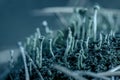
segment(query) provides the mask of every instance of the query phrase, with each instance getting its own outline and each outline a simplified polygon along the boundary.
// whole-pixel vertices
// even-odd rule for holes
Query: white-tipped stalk
[[[24,47],[23,47],[21,42],[18,43],[20,51],[21,52],[24,63],[25,71],[25,80],[30,80],[29,75],[27,64],[26,59]]]
[[[47,21],[43,21],[42,23],[45,28],[46,33],[48,34],[52,34],[53,32],[53,31],[49,29]]]
[[[13,56],[14,54],[14,50],[11,50],[10,53],[10,67],[13,68],[14,66],[14,60]]]
[[[72,42],[72,37],[73,39],[72,34],[72,32],[69,26],[68,31],[68,37],[66,43],[67,41],[67,45],[64,55],[65,61],[67,61],[67,59],[66,59],[71,48]]]
[[[41,33],[39,28],[36,28],[36,30],[38,38],[42,37],[41,36]]]
[[[93,23],[93,27],[94,35],[93,36],[95,42],[97,38],[96,33],[97,35],[97,17],[98,9],[101,8],[97,5],[95,6],[94,7],[94,12]]]
[[[50,39],[49,40],[50,44],[49,42],[50,49],[50,52],[53,58],[55,58],[52,48],[52,44],[53,40],[52,38]]]

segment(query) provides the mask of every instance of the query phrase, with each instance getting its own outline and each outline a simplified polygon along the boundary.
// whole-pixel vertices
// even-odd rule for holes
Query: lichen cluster
[[[120,51],[119,53],[120,47],[120,36],[116,29],[112,30],[114,26],[111,27],[109,22],[109,18],[102,14],[99,14],[99,6],[95,6],[92,10],[92,11],[85,9],[87,8],[79,9],[80,8],[75,9],[70,21],[71,22],[66,29],[62,30],[59,30],[55,32],[49,29],[49,24],[48,26],[47,21],[43,21],[43,26],[45,26],[46,33],[49,35],[46,37],[42,35],[41,34],[39,28],[37,28],[35,34],[27,38],[27,40],[23,45],[19,45],[20,48],[24,48],[22,49],[25,50],[20,52],[25,55],[23,55],[24,65],[21,66],[27,65],[26,68],[22,67],[18,70],[16,70],[10,74],[12,75],[16,74],[17,76],[12,77],[15,79],[24,80],[27,74],[28,75],[30,76],[27,76],[26,80],[29,80],[29,78],[32,80],[74,80],[73,76],[68,76],[60,71],[55,69],[54,66],[56,64],[63,66],[71,70],[74,70],[94,72],[98,73],[99,72],[104,72],[120,64]],[[95,77],[90,78],[92,77],[85,76],[85,78],[92,79]],[[114,27],[119,29],[118,25],[117,27]],[[112,14],[110,17],[113,16]],[[27,71],[25,70],[28,69]]]

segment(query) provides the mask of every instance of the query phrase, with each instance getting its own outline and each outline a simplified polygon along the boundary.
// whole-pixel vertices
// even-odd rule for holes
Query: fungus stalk
[[[55,36],[53,41],[53,45],[55,45],[56,42],[59,38],[64,36],[64,33],[60,30],[59,29],[56,36]]]
[[[80,36],[80,27],[81,23],[78,22],[81,22],[81,19],[78,13],[78,9],[74,9],[74,13],[72,17],[73,17],[72,21],[74,29],[74,36],[77,36],[78,40]]]
[[[86,8],[84,9],[80,9],[79,12],[80,16],[82,20],[82,23],[80,31],[81,29],[82,31],[81,32],[82,36],[81,34],[81,39],[84,40],[85,36],[85,27],[86,17],[87,9]]]
[[[37,45],[37,41],[38,37],[37,39],[37,33],[35,33],[35,35],[33,39],[33,51],[34,51],[32,55],[34,60],[36,60],[36,53]]]
[[[31,76],[32,74],[32,64],[30,60],[29,61],[29,70]]]
[[[87,37],[86,43],[86,47],[88,50],[89,44],[89,37]]]
[[[78,52],[84,57],[82,58],[86,58],[85,53],[84,55],[85,52],[83,48],[83,41],[82,39],[81,43],[80,47],[81,45],[81,50]]]
[[[111,29],[110,33],[110,37],[114,37],[115,35],[115,31],[114,33]]]
[[[91,28],[93,22],[91,17],[89,17],[89,22],[87,32],[87,37],[91,38],[93,35]]]
[[[100,37],[99,48],[101,48],[103,38],[101,33],[100,32]]]
[[[108,35],[105,35],[105,37],[104,41],[107,42],[108,38]]]
[[[37,37],[40,38],[41,37],[41,33],[39,28],[36,28]]]
[[[74,50],[75,44],[75,39],[76,38],[72,37],[72,41],[71,48],[71,52],[75,51]]]
[[[78,32],[77,31],[77,26],[75,21],[72,21],[73,26],[74,28],[74,32],[73,36],[75,36],[76,37]]]
[[[83,19],[82,30],[82,38],[80,39],[84,40],[85,36],[85,23],[86,19],[84,15]]]
[[[80,48],[81,46],[81,48],[77,54],[77,65],[78,69],[82,68],[83,66],[83,59],[87,58],[86,57],[84,53],[85,53],[83,47],[83,41],[81,40]]]
[[[49,42],[50,50],[50,52],[53,58],[55,58],[52,48],[52,45],[53,39],[49,39],[50,44]]]
[[[65,60],[67,63],[67,57],[72,45],[72,41],[73,37],[72,36],[72,32],[69,26],[68,31],[68,37],[66,43],[67,41],[67,45],[64,55]]]
[[[43,44],[43,42],[45,38],[46,37],[42,37],[41,39],[40,50],[40,65],[38,66],[42,67],[42,52],[43,48],[42,50]]]
[[[77,66],[79,70],[82,66],[82,60],[83,62],[81,54],[79,53],[77,53]]]
[[[78,48],[78,44],[79,40],[77,38],[75,41],[75,49],[77,49]]]
[[[48,34],[52,34],[53,32],[53,31],[49,29],[47,21],[43,21],[42,23],[45,28],[46,33]]]
[[[21,42],[18,43],[20,49],[20,53],[21,52],[24,63],[25,71],[25,77],[26,75],[25,80],[30,80],[29,75],[27,64],[26,59],[24,47],[23,47]]]
[[[37,73],[40,78],[40,80],[44,80],[44,79],[37,67],[33,60],[28,54],[27,52],[26,55],[29,60],[33,66]]]
[[[33,44],[33,50],[36,50],[37,42],[37,33],[35,33],[35,36],[33,40],[34,41]]]
[[[94,41],[96,41],[97,37],[96,39],[97,35],[96,37],[97,32],[96,34],[97,30],[97,16],[98,10],[100,7],[96,5],[94,8],[94,14],[93,21],[93,25],[94,29],[93,27],[94,31],[93,29],[94,34],[93,37],[94,37]]]
[[[29,36],[27,39],[26,45],[30,45],[31,42]]]
[[[14,53],[14,50],[11,50],[10,53],[10,67],[13,68],[14,66],[14,61],[13,57]]]
[[[45,38],[44,37],[40,37],[42,38],[39,38],[40,43],[40,47],[38,49],[37,47],[37,52],[36,61],[40,69],[42,66],[42,52],[43,48],[42,50],[43,46],[43,43]]]
[[[78,54],[77,63],[77,65],[78,69],[83,68],[83,59],[87,58],[86,57],[84,54],[84,50],[82,49],[81,49]]]

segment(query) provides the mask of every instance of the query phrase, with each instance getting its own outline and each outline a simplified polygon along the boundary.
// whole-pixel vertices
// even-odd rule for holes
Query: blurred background
[[[36,28],[39,27],[40,27],[42,34],[44,34],[44,28],[42,26],[42,22],[43,20],[47,20],[49,25],[51,29],[55,30],[61,28],[62,28],[63,25],[60,22],[55,15],[48,16],[42,15],[36,16],[32,14],[32,11],[35,10],[40,10],[47,7],[54,7],[59,6],[57,7],[72,6],[79,6],[90,7],[97,3],[98,4],[103,7],[106,8],[119,9],[120,7],[120,1],[118,0],[0,0],[0,50],[15,48],[18,41],[23,41],[27,37],[33,33],[34,33]]]

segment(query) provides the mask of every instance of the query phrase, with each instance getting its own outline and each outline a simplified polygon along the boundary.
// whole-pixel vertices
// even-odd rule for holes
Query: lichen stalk
[[[97,37],[96,35],[97,33],[96,34],[97,30],[97,19],[98,9],[100,8],[97,4],[95,7],[94,5],[94,10],[93,23],[93,28],[94,26],[93,31],[94,33],[93,38],[94,36],[94,41],[96,41]]]

